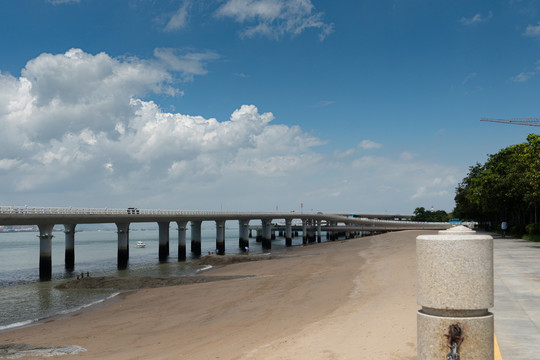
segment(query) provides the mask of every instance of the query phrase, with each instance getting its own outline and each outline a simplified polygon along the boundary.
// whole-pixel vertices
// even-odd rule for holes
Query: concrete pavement
[[[492,310],[495,316],[495,333],[503,360],[540,360],[540,244],[512,238],[502,238],[498,235],[491,234],[494,238],[494,277],[495,305]]]

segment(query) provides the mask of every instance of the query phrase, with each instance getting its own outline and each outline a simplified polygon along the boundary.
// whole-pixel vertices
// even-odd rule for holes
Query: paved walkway
[[[540,360],[540,243],[534,243],[508,237],[504,239],[494,234],[494,264],[495,306],[492,310],[495,316],[495,333],[503,360]]]

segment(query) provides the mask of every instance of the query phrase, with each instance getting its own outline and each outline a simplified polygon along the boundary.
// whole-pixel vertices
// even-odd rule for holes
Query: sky
[[[470,167],[509,145],[525,142],[528,133],[538,133],[537,128],[479,121],[482,117],[507,119],[539,116],[540,52],[540,2],[531,0],[437,1],[422,0],[346,1],[296,0],[21,0],[0,2],[0,205],[93,208],[123,208],[228,211],[304,211],[411,214],[417,206],[452,212],[456,188]]]

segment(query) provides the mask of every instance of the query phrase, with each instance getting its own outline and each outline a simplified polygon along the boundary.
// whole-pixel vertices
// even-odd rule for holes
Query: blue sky
[[[481,117],[506,118],[538,116],[538,85],[540,77],[540,3],[528,0],[431,2],[427,1],[206,0],[132,1],[80,0],[24,0],[0,2],[0,124],[4,130],[0,136],[0,205],[100,207],[124,207],[217,210],[293,210],[336,211],[411,213],[418,206],[452,211],[455,188],[471,166],[504,147],[521,142],[537,128],[479,122]]]

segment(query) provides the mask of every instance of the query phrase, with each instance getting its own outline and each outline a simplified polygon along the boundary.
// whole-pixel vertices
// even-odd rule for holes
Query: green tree
[[[532,220],[536,221],[535,210],[538,205],[540,197],[540,135],[531,134],[527,138],[527,142],[510,146],[501,150],[497,153],[489,156],[485,164],[477,164],[469,169],[469,172],[456,189],[454,216],[470,220],[499,222],[505,220],[517,225],[524,225]]]
[[[449,216],[444,210],[428,211],[423,207],[418,207],[413,212],[414,216],[410,219],[414,221],[435,222],[445,222],[449,220]]]

